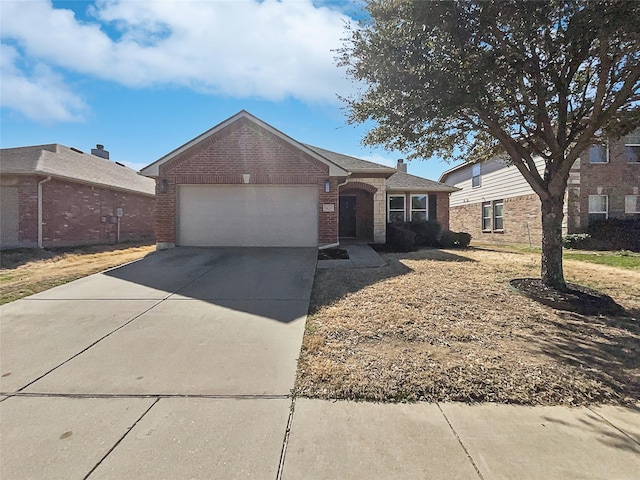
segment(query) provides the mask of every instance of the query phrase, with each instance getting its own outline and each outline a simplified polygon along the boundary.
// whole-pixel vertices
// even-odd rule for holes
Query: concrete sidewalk
[[[488,404],[470,405],[453,403],[433,404],[383,404],[297,399],[284,464],[282,479],[413,479],[418,478],[441,479],[546,479],[637,479],[640,471],[640,409],[613,407],[570,408],[564,407],[530,407]]]

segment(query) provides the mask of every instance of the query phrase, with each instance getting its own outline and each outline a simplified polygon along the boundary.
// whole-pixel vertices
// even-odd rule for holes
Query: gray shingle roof
[[[344,169],[354,173],[361,172],[370,172],[391,173],[396,169],[354,157],[334,152],[306,144],[303,144],[308,148]]]
[[[111,161],[89,154],[77,152],[68,147],[56,144],[0,149],[0,174],[33,174],[50,175],[54,177],[148,195],[155,195],[155,181],[151,179],[140,175],[134,170]]]
[[[460,189],[445,184],[420,177],[403,172],[398,171],[387,179],[387,191],[419,191],[442,192],[452,192],[457,191]]]
[[[434,181],[399,171],[394,168],[363,160],[353,157],[326,150],[321,148],[305,144],[306,147],[321,155],[331,161],[337,164],[344,169],[354,173],[365,172],[391,173],[387,180],[387,190],[446,192],[453,192],[459,189]]]

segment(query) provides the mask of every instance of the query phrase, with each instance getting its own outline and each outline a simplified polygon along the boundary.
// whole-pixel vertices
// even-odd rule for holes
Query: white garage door
[[[177,226],[178,230],[178,244],[185,246],[317,246],[317,230],[318,192],[316,186],[267,186],[245,185],[231,186],[186,185],[179,186]]]

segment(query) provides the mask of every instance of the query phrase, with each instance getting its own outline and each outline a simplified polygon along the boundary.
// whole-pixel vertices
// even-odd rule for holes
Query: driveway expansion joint
[[[462,441],[460,437],[454,428],[446,415],[442,409],[439,403],[436,403],[437,406],[454,435],[467,457],[477,474],[480,479],[484,480],[484,478],[472,457],[468,450]]]
[[[292,395],[291,400],[291,404],[284,437],[276,478],[276,480],[281,480],[284,467],[286,452],[287,448],[292,425],[294,412],[295,408],[295,401],[296,397]]]
[[[140,416],[127,430],[115,443],[99,461],[93,467],[83,478],[83,480],[87,480],[92,474],[102,463],[118,446],[125,438],[135,427],[146,415],[155,405],[159,402],[160,398],[156,398],[156,399]]]
[[[20,392],[6,393],[0,392],[0,395],[4,395],[16,397],[26,397],[41,398],[45,397],[62,398],[86,398],[90,399],[131,398],[155,398],[159,399],[182,398],[205,399],[224,399],[247,400],[285,400],[292,397],[287,394],[179,394],[153,393],[131,394],[112,394],[90,393],[65,393],[43,392]]]
[[[65,360],[20,388],[15,393],[19,393],[33,384],[82,354],[106,338],[130,324],[160,304],[164,300],[159,300],[151,306],[140,313],[134,316],[129,320],[106,334],[83,349]]]

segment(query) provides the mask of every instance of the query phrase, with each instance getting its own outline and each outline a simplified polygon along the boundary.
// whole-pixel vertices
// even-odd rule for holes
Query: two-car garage
[[[186,246],[316,246],[318,242],[318,190],[316,185],[297,185],[291,186],[246,184],[248,185],[182,185],[178,186],[177,225],[177,245]]]

